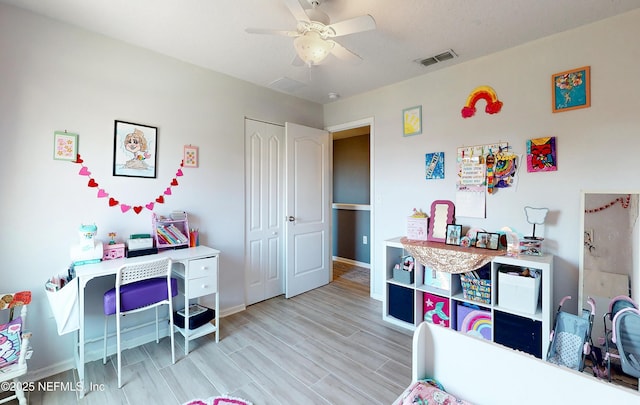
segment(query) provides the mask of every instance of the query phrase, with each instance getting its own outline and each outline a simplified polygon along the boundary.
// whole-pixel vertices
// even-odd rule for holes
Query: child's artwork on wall
[[[118,176],[156,178],[157,135],[157,128],[149,126],[115,120],[113,175]]]
[[[480,100],[485,100],[486,102],[485,112],[488,114],[494,114],[499,113],[503,105],[502,101],[498,100],[496,92],[489,86],[479,86],[470,93],[465,104],[465,105],[461,111],[462,118],[468,118],[474,116],[476,112],[476,103]]]
[[[184,147],[184,167],[198,167],[198,146],[186,145]]]
[[[577,109],[590,107],[590,67],[586,66],[579,68],[562,72],[552,75],[552,112],[558,112],[567,111]]]
[[[437,152],[435,153],[427,153],[425,158],[426,170],[426,180],[435,179],[444,179],[444,152]]]
[[[538,138],[527,140],[527,171],[530,172],[553,171],[557,171],[556,141],[556,137],[546,137],[542,138]]]
[[[422,106],[414,106],[403,110],[403,136],[408,136],[417,135],[422,133]]]
[[[458,148],[456,160],[458,177],[456,187],[456,199],[457,215],[461,217],[486,218],[486,195],[488,191],[487,178],[491,180],[492,189],[495,183],[498,161],[497,156],[500,151],[508,150],[508,142],[499,142],[497,143],[462,147]],[[489,163],[493,162],[491,166],[490,174],[488,177],[487,160],[488,156],[493,156],[489,159]]]
[[[75,161],[78,151],[78,135],[64,131],[55,131],[54,134],[54,154],[53,158],[57,160]]]
[[[505,188],[515,186],[517,178],[516,176],[518,168],[518,156],[506,149],[504,149],[496,154],[494,173],[494,183],[493,185],[494,189]]]

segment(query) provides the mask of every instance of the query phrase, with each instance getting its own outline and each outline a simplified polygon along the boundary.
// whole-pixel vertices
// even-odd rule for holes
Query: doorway
[[[372,156],[372,130],[373,119],[367,119],[328,128],[332,135],[333,186],[332,223],[332,256],[334,263],[334,279],[348,271],[347,277],[356,277],[360,281],[366,276],[370,295],[373,290],[372,286],[375,281],[371,267],[374,251],[372,243],[374,239],[373,227],[372,192],[373,187]]]

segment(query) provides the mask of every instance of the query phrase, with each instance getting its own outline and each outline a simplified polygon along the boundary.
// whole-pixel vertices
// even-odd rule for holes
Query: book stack
[[[183,234],[176,226],[172,224],[164,225],[158,224],[157,229],[157,233],[159,238],[166,244],[184,244],[189,242],[188,237]]]

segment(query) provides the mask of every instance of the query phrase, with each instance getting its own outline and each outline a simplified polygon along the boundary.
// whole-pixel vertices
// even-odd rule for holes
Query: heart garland
[[[99,183],[91,177],[91,173],[88,168],[88,167],[83,164],[83,160],[79,154],[77,154],[77,158],[73,163],[80,164],[81,168],[78,173],[81,176],[90,177],[87,186],[90,188],[98,188],[97,197],[98,198],[105,198],[109,197],[108,202],[109,207],[119,206],[122,213],[125,213],[131,210],[137,214],[140,214],[144,208],[153,211],[155,204],[163,204],[165,201],[165,195],[172,195],[172,191],[171,188],[179,185],[177,177],[183,176],[182,168],[184,163],[181,161],[180,166],[170,184],[155,200],[143,205],[138,205],[134,206],[123,203],[111,196],[107,191],[102,188],[99,188]]]

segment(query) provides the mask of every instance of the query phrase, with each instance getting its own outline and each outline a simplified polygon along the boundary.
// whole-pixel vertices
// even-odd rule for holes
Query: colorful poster
[[[425,158],[426,170],[426,180],[435,179],[444,179],[444,152],[438,152],[436,153],[427,153]]]
[[[556,141],[556,137],[546,137],[542,138],[538,138],[527,140],[527,171],[530,172],[553,171],[557,171]]]

